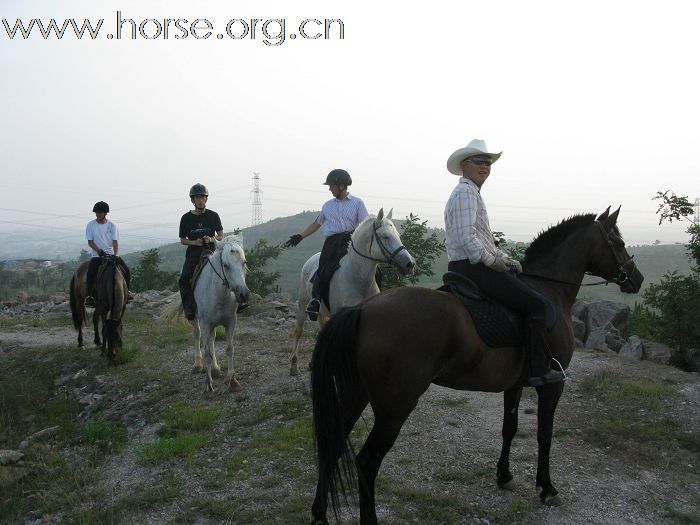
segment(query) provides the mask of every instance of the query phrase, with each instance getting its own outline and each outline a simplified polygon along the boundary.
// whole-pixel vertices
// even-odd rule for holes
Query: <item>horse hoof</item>
[[[204,367],[200,365],[201,366],[194,365],[191,371],[194,374],[198,374],[204,372]]]
[[[553,496],[548,496],[544,498],[543,504],[547,506],[557,507],[562,505],[563,502],[559,495],[555,495]]]
[[[498,484],[498,487],[503,490],[511,491],[515,490],[517,486],[515,482],[512,478],[506,482]]]
[[[297,376],[299,375],[299,371],[298,367],[293,366],[291,367],[290,368],[290,376]]]
[[[236,393],[241,391],[242,389],[242,385],[241,387],[240,383],[236,382],[237,383],[231,383],[229,387],[229,393]]]

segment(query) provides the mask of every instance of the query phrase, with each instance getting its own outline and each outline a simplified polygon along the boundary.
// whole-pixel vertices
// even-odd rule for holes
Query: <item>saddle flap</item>
[[[479,335],[486,345],[493,348],[508,346],[522,346],[524,342],[522,320],[516,312],[482,294],[474,282],[456,273],[459,278],[452,279],[453,275],[447,278],[443,277],[445,284],[437,290],[452,294],[460,300],[469,314]],[[447,272],[454,275],[456,272]]]

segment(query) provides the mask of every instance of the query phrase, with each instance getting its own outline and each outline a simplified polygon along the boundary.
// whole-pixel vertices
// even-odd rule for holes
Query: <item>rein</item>
[[[539,279],[551,282],[573,286],[597,286],[597,285],[613,283],[620,285],[626,282],[629,277],[629,273],[624,269],[630,262],[634,268],[633,256],[630,256],[626,261],[622,261],[613,248],[613,241],[610,237],[610,232],[606,232],[604,227],[600,221],[596,220],[595,222],[599,229],[615,260],[619,274],[615,277],[611,279],[606,279],[593,283],[588,283],[584,284],[565,281],[554,278],[536,274],[522,273],[520,275]],[[590,272],[585,272],[584,275],[595,276]]]
[[[360,256],[375,262],[392,264],[397,254],[406,249],[405,246],[401,245],[393,251],[389,251],[381,240],[381,239],[377,234],[378,229],[381,227],[381,223],[377,224],[375,220],[373,234],[371,239],[369,252],[371,255],[373,242],[376,239],[378,245],[383,255],[387,256],[387,260],[379,259],[361,253],[355,246],[351,237],[350,244],[354,252]]]

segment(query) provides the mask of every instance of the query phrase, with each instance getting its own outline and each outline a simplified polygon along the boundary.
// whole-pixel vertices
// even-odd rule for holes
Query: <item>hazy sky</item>
[[[19,17],[27,27],[32,18],[104,21],[97,39],[77,39],[69,27],[63,39],[43,39],[36,28],[28,39],[10,38],[0,26],[0,147],[3,203],[0,207],[0,252],[22,232],[30,240],[81,240],[95,200],[106,200],[122,233],[121,252],[147,240],[159,244],[176,241],[179,218],[190,207],[187,190],[198,181],[210,188],[209,207],[219,212],[227,231],[252,224],[252,172],[261,173],[263,220],[319,208],[331,196],[322,184],[329,169],[345,167],[355,180],[351,191],[364,199],[370,212],[393,207],[395,219],[412,212],[441,228],[444,204],[457,180],[444,166],[449,154],[475,137],[504,152],[483,189],[493,229],[525,242],[543,229],[576,212],[600,212],[609,205],[623,205],[619,224],[628,244],[686,241],[685,224],[657,226],[655,191],[669,189],[694,201],[699,195],[700,95],[698,9],[691,1],[584,1],[375,2],[323,1],[171,1],[123,0],[118,2],[2,0],[0,15],[12,28]],[[169,37],[131,39],[129,22],[119,40],[105,36],[116,33],[117,12],[138,24],[147,19],[168,19],[207,19],[213,27],[210,39],[184,38],[171,22]],[[305,19],[341,19],[344,25],[344,40],[333,27],[330,39],[300,39],[298,25]],[[216,38],[230,20],[260,18],[255,39]],[[265,20],[285,18],[285,39],[266,39],[261,27]],[[159,26],[152,21],[143,26],[146,36],[155,36]],[[268,35],[279,35],[279,22],[268,22]],[[230,32],[240,37],[245,26],[236,21]],[[317,33],[314,23],[304,27],[309,35]]]

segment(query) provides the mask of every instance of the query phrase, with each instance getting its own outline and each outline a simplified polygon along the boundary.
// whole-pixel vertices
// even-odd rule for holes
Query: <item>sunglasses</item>
[[[492,159],[472,158],[466,159],[466,160],[478,166],[491,166],[493,162]]]

